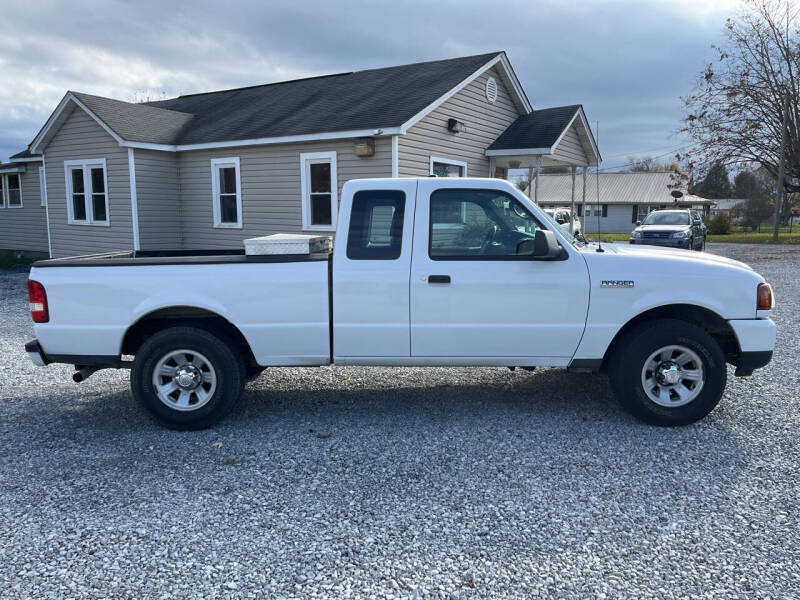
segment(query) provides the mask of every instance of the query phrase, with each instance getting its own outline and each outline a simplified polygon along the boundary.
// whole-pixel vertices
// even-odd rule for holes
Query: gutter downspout
[[[134,154],[134,149],[129,146],[128,151],[130,190],[130,196],[133,236],[133,248],[136,253],[140,250],[138,207],[136,185]]]
[[[49,206],[50,202],[49,198],[46,194],[46,185],[47,181],[46,170],[46,158],[44,152],[42,152],[42,167],[44,175],[45,193],[46,202],[45,207],[46,220],[48,243],[48,250],[49,258],[53,258],[51,236],[50,226],[49,211]],[[41,180],[40,183],[41,186]]]

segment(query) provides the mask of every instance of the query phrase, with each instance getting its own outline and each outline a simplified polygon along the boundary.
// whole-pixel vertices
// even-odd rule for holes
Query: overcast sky
[[[599,119],[599,140],[605,168],[624,164],[628,156],[672,154],[684,141],[674,135],[681,115],[680,95],[686,94],[705,63],[712,57],[711,44],[720,41],[725,18],[737,12],[736,0],[669,0],[473,2],[469,0],[426,2],[407,1],[350,3],[308,0],[301,2],[173,2],[169,0],[39,2],[32,0],[4,9],[0,31],[0,160],[25,148],[68,89],[130,101],[278,81],[300,77],[506,50],[535,108],[582,102],[593,127]]]

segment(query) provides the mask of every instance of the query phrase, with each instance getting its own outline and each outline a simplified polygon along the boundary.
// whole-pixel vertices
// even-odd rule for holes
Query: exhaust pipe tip
[[[85,366],[87,367],[78,368],[72,376],[73,381],[76,383],[80,383],[84,381],[99,369],[98,367]]]

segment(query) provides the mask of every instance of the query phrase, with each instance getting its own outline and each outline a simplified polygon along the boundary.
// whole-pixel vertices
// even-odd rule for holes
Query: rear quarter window
[[[399,258],[401,253],[405,202],[405,192],[397,190],[367,190],[354,193],[347,242],[347,258],[353,260],[393,260]]]

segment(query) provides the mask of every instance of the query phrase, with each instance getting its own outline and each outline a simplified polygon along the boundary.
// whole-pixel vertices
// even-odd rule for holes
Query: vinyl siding
[[[54,257],[59,257],[109,251],[129,250],[133,248],[129,172],[127,149],[120,147],[115,140],[81,109],[74,109],[50,142],[44,149],[49,209],[52,251]],[[110,226],[99,226],[68,224],[64,160],[106,158],[108,191]]]
[[[48,249],[46,214],[46,208],[41,203],[39,172],[40,163],[27,163],[26,171],[20,174],[20,178],[22,190],[22,208],[0,208],[0,250],[23,251],[47,255]]]
[[[183,246],[188,249],[221,248],[239,248],[243,239],[275,233],[302,232],[301,172],[300,153],[332,151],[337,152],[337,172],[340,201],[342,185],[352,178],[391,177],[391,137],[375,139],[375,155],[371,157],[357,157],[353,151],[353,140],[257,146],[181,152],[177,156],[181,202],[181,219],[183,235]],[[210,161],[214,158],[226,158],[239,157],[242,194],[242,229],[213,227],[212,183]]]
[[[588,161],[584,150],[577,132],[575,124],[573,124],[567,131],[557,146],[553,155],[553,159],[567,162],[571,164],[582,166],[588,165]]]
[[[485,154],[486,149],[520,114],[515,106],[507,89],[494,67],[477,78],[411,128],[406,134],[399,137],[398,146],[398,164],[400,176],[429,176],[430,155],[467,162],[467,176],[489,177],[489,162]],[[498,96],[494,104],[489,103],[485,94],[486,81],[490,75],[497,80]],[[448,118],[455,118],[464,123],[466,130],[455,135],[446,128]]]
[[[181,215],[178,176],[178,157],[176,153],[135,149],[134,154],[139,228],[140,250],[153,250],[178,249],[182,247]]]
[[[600,231],[603,233],[629,233],[634,229],[635,224],[631,222],[632,214],[632,209],[630,204],[608,204],[608,212],[606,217],[599,216]],[[598,230],[598,216],[596,216],[595,211],[601,211],[601,206],[599,207],[595,204],[588,204],[584,209],[582,218],[580,217],[584,232],[589,233],[596,233]],[[588,211],[591,211],[591,215],[587,216]]]

